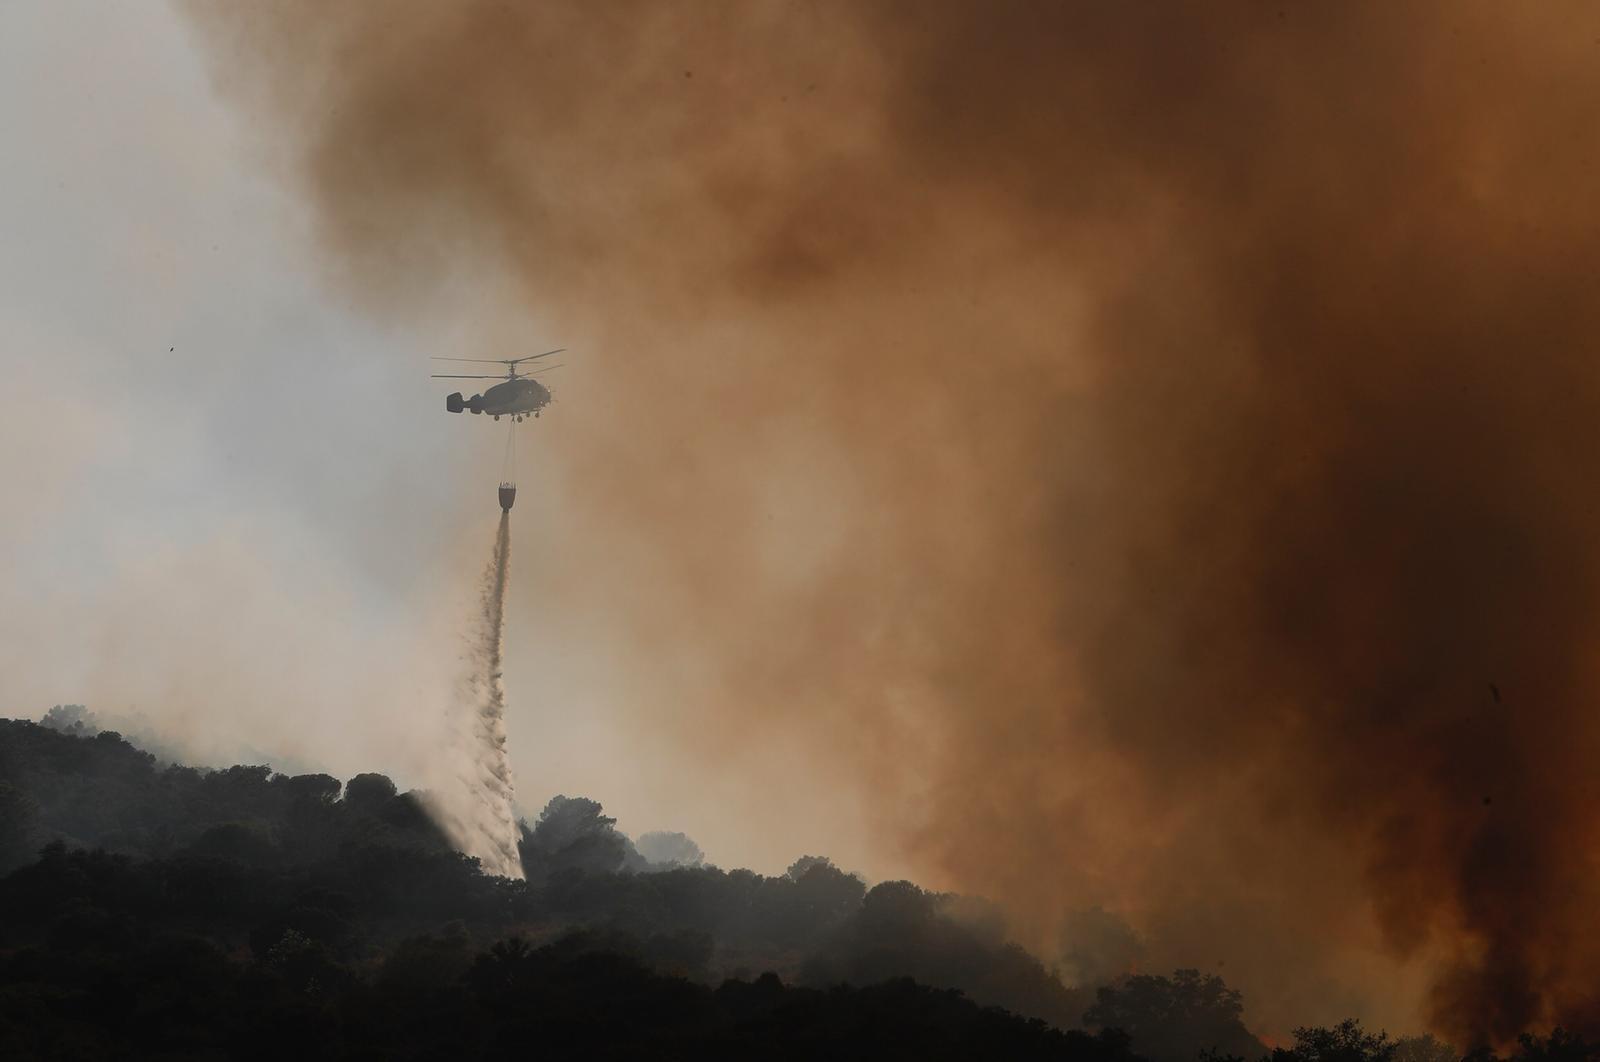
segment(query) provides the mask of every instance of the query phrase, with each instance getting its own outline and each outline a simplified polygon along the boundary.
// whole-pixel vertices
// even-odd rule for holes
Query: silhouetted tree
[[[100,732],[101,728],[97,719],[84,705],[78,704],[54,705],[40,720],[40,725],[63,733],[84,737],[93,736]]]
[[[265,867],[279,863],[279,851],[269,831],[265,827],[244,823],[225,823],[206,830],[189,848],[189,853],[202,858],[234,861],[249,866]]]
[[[1526,1033],[1518,1037],[1518,1049],[1511,1054],[1511,1062],[1595,1062],[1600,1059],[1600,1043],[1589,1041],[1584,1036],[1572,1033],[1558,1026],[1548,1037],[1542,1038]]]
[[[298,803],[321,805],[328,805],[339,799],[342,787],[338,780],[327,774],[307,774],[294,776],[276,775],[272,780],[274,784],[282,787],[288,795],[288,799],[291,804]]]
[[[1391,1062],[1458,1062],[1462,1054],[1451,1045],[1437,1039],[1431,1033],[1418,1036],[1402,1037],[1395,1041]]]
[[[1085,1026],[1098,1029],[1117,1028],[1129,1035],[1131,1050],[1155,1062],[1191,1062],[1201,1049],[1217,1055],[1256,1059],[1266,1054],[1266,1047],[1246,1029],[1242,1022],[1243,1004],[1239,991],[1228,988],[1220,977],[1182,968],[1171,976],[1133,975],[1097,990],[1094,1004],[1082,1015]]]
[[[821,856],[802,856],[782,877],[686,865],[633,874],[643,861],[596,801],[558,797],[524,834],[524,862],[540,872],[528,883],[491,878],[445,842],[415,793],[399,793],[383,775],[357,775],[343,789],[328,775],[285,776],[260,765],[209,771],[160,764],[116,735],[0,720],[0,850],[21,864],[0,879],[0,1057],[480,1058],[485,1057],[1039,1058],[1131,1062],[1130,1042],[1159,1062],[1187,1062],[1206,1050],[1259,1060],[1263,1049],[1242,1027],[1239,994],[1195,972],[1125,979],[1103,990],[1093,1006],[1012,941],[996,906],[889,881],[871,889]],[[1452,1062],[1436,1040],[1390,1041],[1350,1024],[1302,1031],[1278,1062]],[[1509,1062],[1600,1062],[1585,1041],[1563,1034],[1524,1040]],[[1061,1031],[1081,1015],[1101,1028],[1097,1035]],[[681,856],[699,852],[681,835],[665,835]],[[752,982],[727,970],[771,971]],[[516,931],[529,939],[489,946]]]
[[[830,930],[861,909],[867,888],[860,877],[842,871],[826,858],[805,856],[790,866],[785,876],[793,885],[793,902],[789,920],[795,931],[813,936],[820,931]]]
[[[28,795],[9,782],[0,779],[0,874],[34,859],[39,830],[39,809],[37,803]]]
[[[704,863],[704,853],[696,843],[681,832],[652,831],[641,835],[636,842],[638,852],[653,868],[684,867],[698,867]]]
[[[375,773],[363,773],[353,777],[345,784],[344,801],[357,813],[377,816],[397,794],[397,787],[386,775]]]
[[[818,946],[800,969],[803,983],[822,986],[835,984],[870,985],[906,975],[935,988],[959,990],[981,1004],[995,1005],[1066,1028],[1075,1025],[1087,999],[1067,988],[1036,959],[1017,944],[1008,942],[991,926],[969,924],[946,914],[950,898],[924,891],[908,881],[881,882],[865,894],[858,909]],[[800,881],[829,880],[838,872],[827,863],[810,863]]]
[[[1294,1030],[1294,1047],[1287,1049],[1274,1049],[1271,1062],[1392,1062],[1397,1044],[1384,1032],[1366,1033],[1357,1019],[1347,1019],[1332,1027],[1301,1027]]]
[[[536,880],[563,870],[574,870],[590,874],[644,869],[645,863],[626,836],[615,829],[615,819],[604,815],[600,803],[586,798],[557,795],[548,802],[532,830],[524,832],[520,848],[525,874]]]

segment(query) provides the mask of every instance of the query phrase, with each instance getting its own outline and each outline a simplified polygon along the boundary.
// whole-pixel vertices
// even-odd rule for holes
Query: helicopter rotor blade
[[[559,353],[564,352],[567,348],[557,348],[557,349],[538,354],[511,359],[489,359],[442,356],[430,356],[430,360],[438,360],[487,364],[495,364],[513,366],[529,360],[547,357]]]
[[[431,374],[430,378],[463,379],[492,379],[505,380],[504,376],[497,374],[488,375],[476,374]]]
[[[566,348],[557,348],[557,349],[538,354],[526,356],[520,358],[507,360],[501,363],[512,365],[520,364],[522,362],[550,356],[554,354],[565,352]]]

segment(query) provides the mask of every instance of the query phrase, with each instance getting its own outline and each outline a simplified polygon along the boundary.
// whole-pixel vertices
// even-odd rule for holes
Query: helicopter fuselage
[[[502,382],[487,389],[481,394],[465,400],[459,392],[447,397],[447,410],[451,412],[469,411],[475,414],[486,414],[496,417],[507,415],[537,415],[552,399],[548,389],[536,380],[519,378]]]

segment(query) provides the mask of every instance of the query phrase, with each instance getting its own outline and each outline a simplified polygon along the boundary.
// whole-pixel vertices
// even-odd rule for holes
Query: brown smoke
[[[506,267],[506,321],[485,324],[485,339],[505,340],[530,313],[565,345],[588,348],[587,405],[562,406],[563,574],[545,576],[548,601],[604,611],[627,654],[658,674],[651,695],[696,716],[712,760],[774,735],[829,754],[938,883],[996,895],[1041,936],[1070,907],[1103,902],[1144,928],[1150,961],[1226,962],[1258,1025],[1328,1019],[1315,1007],[1379,1006],[1403,979],[1373,953],[1425,964],[1427,1019],[1462,1042],[1501,1041],[1526,1025],[1595,1024],[1598,786],[1592,638],[1600,519],[1591,484],[1600,435],[1595,177],[1600,159],[1600,15],[1584,5],[939,4],[483,3],[203,7],[224,88],[270,107],[294,137],[334,272],[367,308],[397,314],[468,262]]]

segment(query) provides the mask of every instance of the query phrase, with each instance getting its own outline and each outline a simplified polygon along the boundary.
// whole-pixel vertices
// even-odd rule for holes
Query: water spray
[[[442,810],[442,823],[460,850],[479,859],[485,872],[507,877],[522,878],[519,848],[520,831],[514,812],[514,790],[504,720],[506,698],[503,677],[504,604],[509,577],[509,514],[514,502],[514,425],[508,433],[505,463],[498,491],[501,514],[491,560],[483,575],[479,607],[469,639],[468,667],[456,705],[459,801]]]

